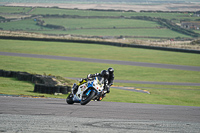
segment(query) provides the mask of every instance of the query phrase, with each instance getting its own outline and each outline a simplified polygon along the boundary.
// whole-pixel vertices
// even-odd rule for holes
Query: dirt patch
[[[119,4],[65,4],[61,3],[63,4],[41,3],[6,3],[8,4],[0,2],[0,4],[4,4],[6,6],[17,6],[34,7],[52,7],[67,8],[72,9],[76,8],[81,9],[107,9],[120,10],[124,10],[128,11],[129,10],[133,10],[138,12],[142,10],[149,11],[147,10],[151,10],[172,11],[197,11],[200,9],[200,5],[194,4],[195,3],[187,4],[170,4],[152,5],[137,5]]]

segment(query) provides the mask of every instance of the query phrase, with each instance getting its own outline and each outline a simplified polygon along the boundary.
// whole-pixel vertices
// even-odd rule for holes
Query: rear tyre
[[[73,98],[73,94],[71,93],[70,93],[66,100],[67,103],[70,104],[74,104]]]
[[[91,101],[95,95],[95,92],[93,91],[91,91],[89,95],[84,99],[82,97],[81,103],[80,101],[81,105],[85,105]]]

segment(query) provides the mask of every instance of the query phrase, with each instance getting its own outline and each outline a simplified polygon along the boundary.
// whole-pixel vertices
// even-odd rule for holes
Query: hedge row
[[[25,72],[14,71],[10,71],[0,70],[0,77],[12,77],[17,79],[21,81],[27,81],[31,82],[35,84],[34,87],[34,92],[46,93],[48,94],[61,93],[66,94],[71,91],[71,87],[69,86],[63,86],[57,85],[57,82],[52,79],[56,77],[50,76],[45,76],[36,74],[32,74]]]

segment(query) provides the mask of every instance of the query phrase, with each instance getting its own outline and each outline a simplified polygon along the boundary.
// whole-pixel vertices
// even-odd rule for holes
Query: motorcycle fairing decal
[[[93,87],[93,84],[94,80],[93,82],[89,82],[87,86],[89,89],[89,87]]]
[[[88,81],[84,80],[77,85],[79,86],[87,82]]]
[[[88,96],[90,94],[91,90],[90,90],[85,94]]]

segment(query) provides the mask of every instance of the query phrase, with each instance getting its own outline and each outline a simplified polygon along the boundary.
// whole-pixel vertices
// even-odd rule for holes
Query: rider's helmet
[[[106,80],[109,76],[109,72],[106,70],[102,70],[101,72],[102,78],[103,76]]]
[[[111,75],[114,71],[114,69],[110,67],[111,68],[108,68],[109,75],[110,73]]]

